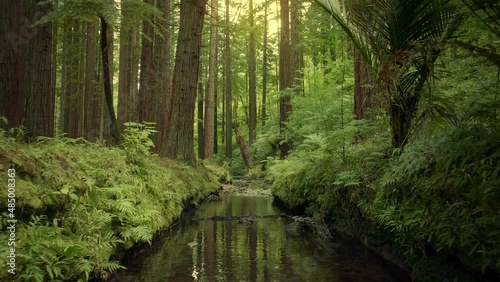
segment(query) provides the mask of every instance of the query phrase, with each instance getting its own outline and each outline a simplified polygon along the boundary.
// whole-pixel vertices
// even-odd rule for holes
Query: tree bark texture
[[[217,65],[216,64],[216,53],[217,31],[216,27],[217,23],[218,5],[218,0],[211,0],[210,36],[209,49],[209,67],[207,93],[205,101],[204,130],[204,150],[203,159],[212,159],[214,152],[214,138],[216,129],[215,124],[215,98],[216,86],[215,82],[217,73],[216,72]]]
[[[34,138],[41,136],[47,136],[52,137],[54,133],[55,90],[53,86],[53,69],[54,65],[52,52],[53,48],[52,44],[53,36],[52,23],[46,23],[34,27],[34,35],[29,39],[28,64],[28,72],[27,77],[28,81],[26,97],[25,118],[24,124],[28,132],[28,138]],[[32,2],[33,17],[33,22],[37,21],[52,10],[51,4],[47,3],[42,5],[38,5],[42,0],[37,0]]]
[[[0,18],[0,117],[6,117],[8,121],[8,125],[3,123],[0,119],[0,127],[19,127],[23,122],[27,82],[28,44],[29,38],[34,35],[34,31],[29,29],[31,23],[28,19],[28,1],[23,0],[17,1],[0,1],[0,8],[3,14]]]
[[[175,159],[182,160],[193,166],[197,165],[194,152],[194,112],[196,100],[199,69],[201,40],[201,34],[206,6],[206,0],[181,0],[179,29],[171,93],[170,92],[166,128],[166,156]]]

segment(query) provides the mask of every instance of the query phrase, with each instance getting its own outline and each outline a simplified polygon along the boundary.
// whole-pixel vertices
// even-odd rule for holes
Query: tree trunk
[[[52,52],[53,48],[52,43],[53,38],[52,23],[47,23],[35,26],[34,34],[29,40],[28,71],[27,75],[28,81],[26,98],[25,119],[24,125],[28,131],[28,138],[35,138],[39,136],[48,136],[50,137],[54,135],[54,123],[55,93],[52,80],[53,78],[53,69],[54,65]],[[37,21],[52,10],[52,6],[48,3],[39,6],[39,4],[45,1],[38,0],[32,2],[33,18],[33,22]]]
[[[99,63],[97,56],[97,47],[96,38],[97,36],[96,23],[87,23],[86,30],[87,28],[86,56],[85,79],[85,90],[84,97],[85,95],[84,108],[84,137],[89,141],[95,141],[95,138],[99,137],[99,122],[98,111],[99,99],[102,99],[97,83],[96,74],[97,69],[96,67]]]
[[[231,61],[230,38],[230,31],[229,8],[229,0],[226,0],[226,22],[225,47],[224,59],[225,63],[224,73],[225,71],[225,144],[225,151],[226,159],[232,159],[232,104],[231,81],[232,72],[231,69]]]
[[[130,117],[132,113],[134,100],[132,99],[131,87],[133,74],[131,65],[135,62],[131,61],[132,53],[138,47],[133,45],[133,34],[132,29],[122,22],[119,41],[120,39],[119,69],[118,104],[118,111],[117,115],[120,132],[125,129],[124,122],[133,121]],[[130,17],[127,7],[123,7],[122,12],[122,17],[126,18]],[[122,2],[122,5],[126,6],[129,2]]]
[[[69,20],[64,23],[65,29],[63,35],[63,59],[62,86],[63,92],[61,90],[59,127],[62,133],[67,133],[67,137],[74,138],[78,137],[78,123],[80,122],[79,113],[79,106],[78,104],[80,96],[80,74],[82,62],[80,57],[84,51],[80,40],[85,36],[83,31],[80,28],[80,23],[75,20]]]
[[[355,80],[354,89],[354,112],[357,119],[365,119],[369,118],[367,112],[366,114],[366,109],[372,107],[372,100],[371,89],[365,86],[369,81],[368,70],[365,62],[360,54],[359,50],[355,49],[354,52],[354,76]]]
[[[268,4],[264,2],[264,23],[263,46],[263,56],[262,89],[262,101],[261,110],[262,126],[264,126],[267,118],[266,108],[267,84],[267,61],[268,57],[267,55],[267,51],[268,45],[267,47],[268,21]]]
[[[102,16],[101,19],[101,39],[100,43],[101,47],[102,62],[103,68],[103,81],[105,98],[107,113],[108,117],[104,120],[109,121],[110,125],[109,129],[112,136],[115,142],[115,144],[119,144],[121,142],[120,133],[118,126],[114,109],[113,101],[112,84],[111,77],[112,77],[109,65],[110,63],[109,53],[113,46],[108,46],[108,24]],[[107,126],[104,127],[107,128]]]
[[[238,132],[236,132],[236,138],[238,146],[246,167],[248,168],[252,168],[253,166],[253,159],[248,146],[243,136]]]
[[[204,134],[204,152],[203,159],[212,159],[214,152],[214,137],[216,129],[215,116],[215,97],[216,87],[215,83],[216,77],[216,52],[217,32],[216,28],[217,22],[218,4],[218,0],[211,0],[210,34],[209,51],[209,68],[207,92],[205,101]]]
[[[293,75],[290,62],[292,54],[290,48],[289,5],[288,0],[280,0],[280,13],[281,23],[279,55],[280,63],[279,71],[280,107],[280,158],[283,159],[287,156],[290,148],[289,142],[284,140],[284,133],[288,116],[292,109],[290,102],[290,95],[284,91],[293,85]]]
[[[206,0],[181,0],[179,29],[174,70],[173,76],[172,89],[169,98],[169,104],[167,116],[166,131],[166,138],[167,142],[166,151],[166,156],[174,159],[178,159],[186,162],[193,166],[197,165],[194,152],[194,112],[197,92],[196,94],[199,70],[201,39],[201,34],[206,6]]]
[[[155,41],[154,51],[158,58],[156,67],[157,71],[157,79],[159,83],[157,88],[156,97],[157,102],[156,105],[156,127],[158,131],[156,141],[156,150],[162,157],[163,148],[167,147],[167,142],[165,133],[166,129],[167,112],[168,104],[168,97],[171,85],[170,81],[171,75],[170,36],[170,30],[169,32],[171,18],[170,15],[170,0],[157,0],[157,8],[162,11],[164,20],[158,23],[161,27],[162,39],[160,36],[156,36]]]
[[[203,160],[204,156],[204,145],[205,141],[204,134],[204,128],[203,117],[204,117],[203,113],[204,109],[203,108],[204,104],[203,99],[204,94],[202,81],[200,80],[198,84],[198,92],[197,121],[198,145],[198,158]]]
[[[155,36],[154,30],[150,23],[144,20],[143,27],[142,46],[140,76],[140,84],[138,102],[139,121],[145,121],[152,122],[156,121],[156,114],[154,100],[158,81],[155,77],[154,47]],[[154,0],[146,0],[143,2],[154,6]]]
[[[250,0],[249,3],[250,28],[249,43],[249,64],[248,68],[249,78],[249,121],[248,125],[249,129],[249,143],[252,144],[255,142],[256,136],[257,112],[256,86],[256,65],[255,42],[254,20],[253,9],[253,4],[252,0]]]
[[[26,0],[12,1],[0,1],[0,8],[3,14],[0,20],[0,113],[0,117],[6,117],[8,121],[8,126],[0,119],[0,128],[17,127],[23,123],[24,115],[25,97],[27,84],[28,48],[28,41],[30,34],[27,33],[31,23],[22,23],[27,18],[28,4]]]

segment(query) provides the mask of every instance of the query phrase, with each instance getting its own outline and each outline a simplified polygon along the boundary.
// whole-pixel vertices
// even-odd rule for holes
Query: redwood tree
[[[24,116],[25,95],[26,91],[28,39],[32,34],[28,29],[30,23],[23,23],[23,19],[27,18],[28,4],[26,0],[11,1],[0,1],[0,8],[3,14],[0,18],[0,117],[6,117],[9,123],[9,127],[16,127],[22,124]],[[6,126],[1,120],[0,127]]]
[[[53,36],[52,23],[49,22],[34,26],[34,34],[29,38],[28,65],[28,71],[27,76],[28,80],[26,97],[25,116],[24,124],[28,132],[28,137],[35,138],[38,136],[54,136],[54,130],[55,91],[53,83],[53,70],[54,66],[53,53]],[[52,10],[52,4],[42,0],[36,0],[31,2],[31,8],[33,21],[35,22]]]
[[[180,19],[175,61],[171,91],[168,100],[167,119],[165,135],[166,139],[165,155],[168,157],[181,160],[195,167],[196,161],[194,151],[194,112],[196,100],[200,55],[201,35],[206,7],[206,0],[181,0],[180,7]]]

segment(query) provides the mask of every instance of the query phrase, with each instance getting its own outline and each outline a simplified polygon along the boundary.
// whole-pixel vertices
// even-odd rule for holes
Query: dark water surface
[[[292,221],[281,218],[257,218],[253,224],[245,225],[235,220],[216,221],[212,220],[191,221],[187,224],[179,224],[157,241],[136,259],[124,264],[129,269],[116,272],[109,281],[142,281],[146,282],[169,281],[205,281],[209,282],[222,281],[236,282],[245,281],[310,281],[314,282],[327,281],[410,281],[407,275],[401,270],[382,260],[364,247],[337,239],[328,243],[318,240],[314,235],[294,236],[285,232],[285,226]],[[280,210],[272,204],[272,197],[252,196],[224,195],[219,201],[212,201],[201,206],[194,216],[201,218],[216,216],[263,216],[280,214]]]

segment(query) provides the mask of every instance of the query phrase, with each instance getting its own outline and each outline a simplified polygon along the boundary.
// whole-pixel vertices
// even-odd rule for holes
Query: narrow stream
[[[118,281],[122,282],[135,281],[153,282],[160,281],[205,281],[209,282],[222,281],[236,282],[245,281],[363,281],[410,281],[409,277],[401,270],[382,260],[364,247],[337,239],[332,242],[325,243],[311,234],[294,234],[285,231],[287,225],[291,223],[292,219],[276,217],[272,218],[257,218],[253,221],[247,222],[239,220],[197,220],[177,225],[162,238],[156,240],[152,247],[132,261],[124,264],[129,269],[116,272],[108,281]],[[224,194],[220,199],[203,204],[194,216],[200,218],[239,216],[261,216],[278,215],[282,212],[272,204],[273,198],[268,196]]]

